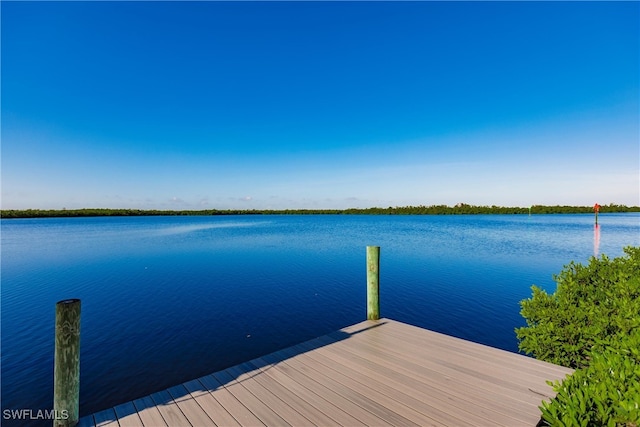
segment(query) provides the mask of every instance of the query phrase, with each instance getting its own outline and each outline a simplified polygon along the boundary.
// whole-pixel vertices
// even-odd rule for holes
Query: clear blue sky
[[[640,204],[639,80],[640,3],[636,2],[276,2],[1,2],[2,209],[103,207],[151,209],[335,208],[469,203],[481,205],[529,206],[533,204]]]

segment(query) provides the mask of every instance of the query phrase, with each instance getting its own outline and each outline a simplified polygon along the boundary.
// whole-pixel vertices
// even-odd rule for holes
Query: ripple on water
[[[262,221],[252,217],[157,217],[2,220],[2,408],[50,409],[52,396],[53,330],[55,301],[72,297],[82,299],[82,357],[81,413],[95,412],[357,322],[366,317],[365,245],[381,245],[381,311],[383,316],[512,351],[518,350],[513,328],[523,325],[517,302],[529,296],[532,283],[553,290],[552,276],[571,260],[586,261],[595,249],[591,215],[504,216],[274,216]],[[613,257],[621,254],[623,245],[640,245],[640,214],[615,216],[601,215],[600,252]]]

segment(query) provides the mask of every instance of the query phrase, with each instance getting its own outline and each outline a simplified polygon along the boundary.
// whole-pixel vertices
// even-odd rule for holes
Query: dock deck
[[[539,404],[555,394],[545,381],[562,379],[573,370],[524,356],[459,339],[388,319],[365,321],[329,334],[100,412],[80,419],[79,426],[260,426],[335,426],[383,425],[406,426],[536,426],[540,419]]]

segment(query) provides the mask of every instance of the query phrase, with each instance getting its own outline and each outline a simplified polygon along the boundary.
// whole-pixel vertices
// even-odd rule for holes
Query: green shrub
[[[640,247],[628,247],[624,249],[626,256],[610,259],[605,254],[598,258],[592,257],[586,266],[572,262],[564,268],[560,274],[554,277],[557,283],[557,289],[552,295],[535,286],[532,287],[533,297],[521,302],[521,314],[526,320],[528,326],[516,329],[520,349],[539,359],[573,368],[588,366],[591,349],[608,341],[614,336],[627,334],[640,327]]]
[[[588,367],[576,370],[572,375],[563,381],[552,384],[557,394],[551,402],[543,402],[541,407],[543,420],[551,426],[640,426],[640,330],[636,330],[630,335],[620,337],[615,347],[607,346],[602,352],[594,351]]]
[[[541,408],[544,421],[551,426],[640,426],[640,247],[626,247],[624,257],[610,259],[604,255],[600,258],[592,257],[587,266],[570,262],[556,278],[557,290],[551,295],[534,285],[532,298],[521,302],[522,313],[528,326],[516,329],[520,349],[539,359],[577,369],[572,375],[563,381],[552,384],[557,394],[551,402],[543,402]]]

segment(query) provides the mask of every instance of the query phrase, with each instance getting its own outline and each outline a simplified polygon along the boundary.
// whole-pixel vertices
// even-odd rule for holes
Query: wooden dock
[[[563,379],[572,370],[524,356],[455,338],[385,318],[365,321],[329,334],[106,410],[80,419],[80,426],[268,426],[363,426],[536,426],[540,419],[539,405],[553,396],[552,388],[545,381]]]

